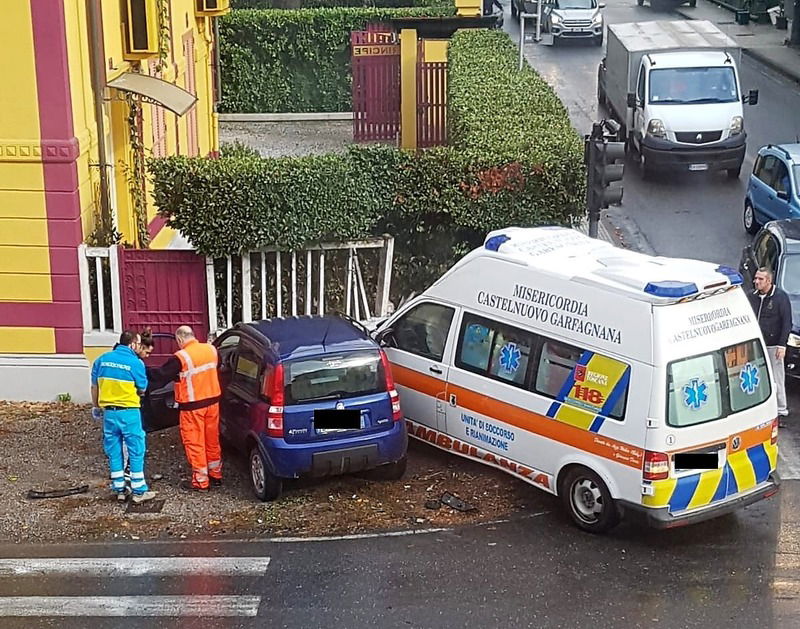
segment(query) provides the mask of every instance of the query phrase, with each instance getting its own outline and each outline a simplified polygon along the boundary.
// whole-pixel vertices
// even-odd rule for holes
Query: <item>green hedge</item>
[[[438,6],[452,4],[452,0],[323,0],[232,0],[231,7],[235,9],[289,9],[312,8],[357,7],[372,7],[389,8]]]
[[[570,224],[584,213],[584,177],[582,141],[569,124],[568,114],[546,82],[528,67],[516,72],[517,52],[507,35],[496,31],[475,30],[458,32],[450,45],[448,83],[450,146],[410,152],[383,145],[355,146],[342,154],[297,158],[265,159],[254,157],[224,157],[218,160],[178,157],[150,161],[156,203],[160,212],[204,254],[222,256],[264,246],[300,247],[307,242],[350,239],[390,232],[396,239],[392,300],[423,290],[462,254],[480,245],[487,231],[511,225]]]
[[[219,24],[222,85],[220,111],[245,113],[274,112],[323,112],[351,110],[351,82],[350,31],[363,30],[369,22],[379,22],[395,17],[453,15],[456,9],[452,6],[406,8],[329,8],[289,10],[236,10],[223,17]]]

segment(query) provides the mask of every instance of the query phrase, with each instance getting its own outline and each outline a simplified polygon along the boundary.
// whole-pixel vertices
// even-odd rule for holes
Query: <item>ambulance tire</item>
[[[249,456],[249,462],[251,485],[254,493],[258,499],[265,502],[276,500],[280,495],[282,491],[282,480],[271,473],[269,467],[257,445],[252,445]]]
[[[618,524],[620,517],[620,512],[606,485],[596,473],[580,465],[569,470],[562,481],[559,493],[567,512],[575,524],[584,531],[597,534],[607,532]]]

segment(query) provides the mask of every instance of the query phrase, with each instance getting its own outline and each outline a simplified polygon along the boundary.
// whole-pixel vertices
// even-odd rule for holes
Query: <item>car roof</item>
[[[246,324],[268,340],[281,360],[302,356],[347,350],[377,349],[378,345],[358,325],[343,317],[334,315],[325,316],[305,316],[279,317],[253,322]]]
[[[785,245],[785,251],[792,254],[800,252],[800,219],[782,219],[768,222],[769,230],[778,235]]]
[[[761,150],[766,150],[771,149],[782,157],[785,158],[787,154],[792,161],[800,163],[800,143],[794,143],[790,144],[771,144],[766,146]]]

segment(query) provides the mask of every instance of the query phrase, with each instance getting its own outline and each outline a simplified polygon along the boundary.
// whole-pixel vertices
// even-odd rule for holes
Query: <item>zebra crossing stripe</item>
[[[258,612],[261,596],[205,595],[154,596],[65,597],[53,596],[0,597],[0,617],[243,617],[255,617]]]
[[[34,558],[0,559],[0,577],[17,576],[63,576],[67,575],[107,577],[173,576],[200,574],[223,576],[260,576],[265,574],[270,562],[270,557],[114,557],[112,558]]]

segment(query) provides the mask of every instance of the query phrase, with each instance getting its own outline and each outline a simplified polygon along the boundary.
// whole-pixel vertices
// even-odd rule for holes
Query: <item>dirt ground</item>
[[[178,483],[189,475],[176,428],[149,435],[145,471],[148,482],[164,505],[158,513],[131,513],[108,491],[107,466],[101,443],[101,424],[92,420],[89,407],[69,404],[0,403],[0,542],[9,542],[230,537],[323,536],[415,528],[443,527],[503,519],[527,510],[544,498],[535,488],[500,472],[410,440],[408,473],[401,481],[375,482],[353,475],[320,480],[287,481],[283,496],[274,503],[259,503],[251,493],[245,459],[236,453],[225,451],[224,485],[204,495],[180,491]],[[30,489],[42,491],[75,487],[88,485],[85,492],[59,498],[33,499],[26,497]],[[446,491],[474,506],[475,510],[463,512],[444,505],[438,500]]]

